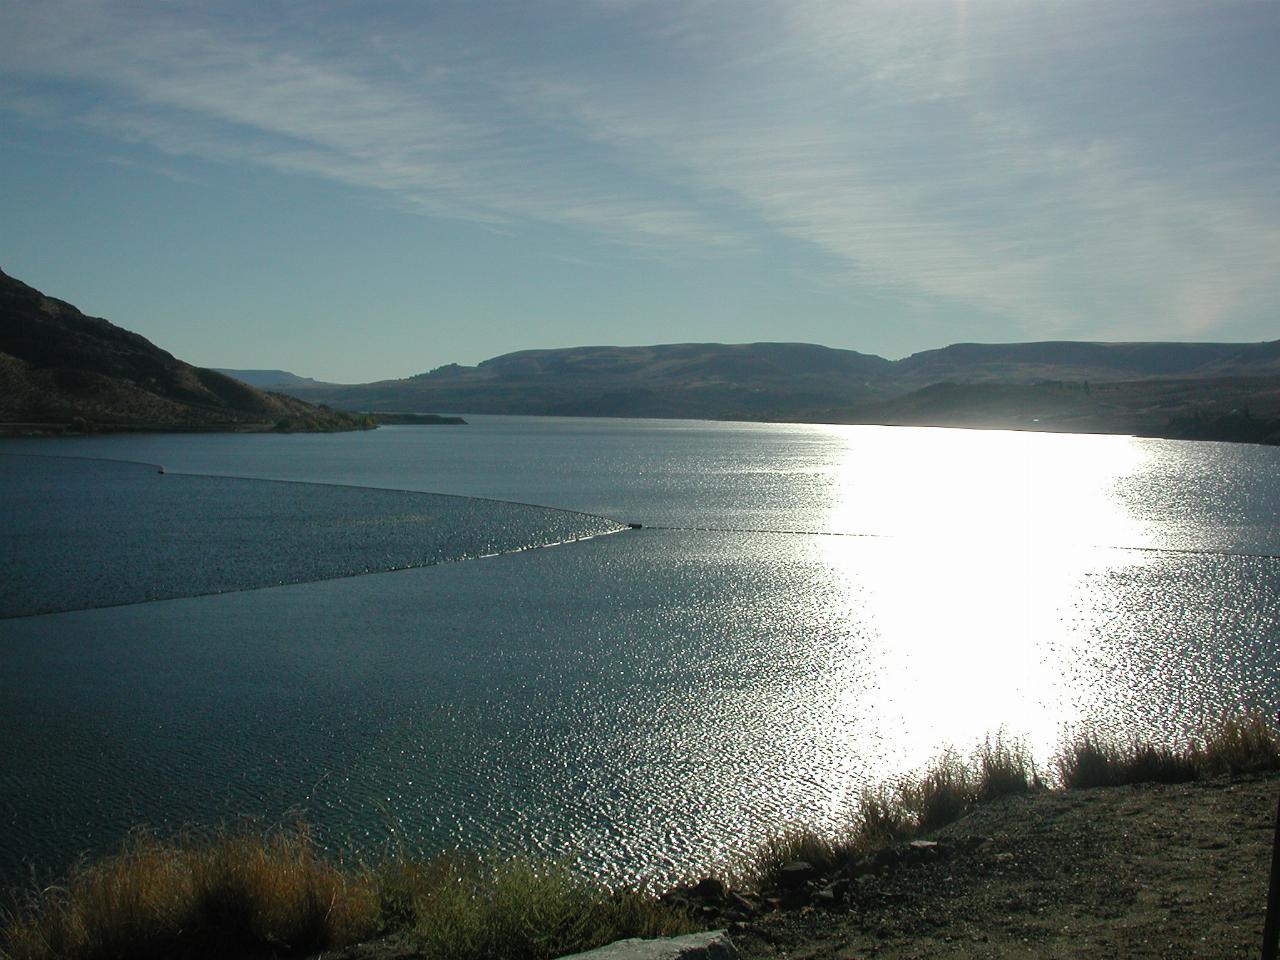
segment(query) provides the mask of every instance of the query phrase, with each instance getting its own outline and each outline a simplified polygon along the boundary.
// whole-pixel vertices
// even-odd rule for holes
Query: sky
[[[0,270],[205,366],[281,369],[343,383],[399,377],[526,348],[703,341],[803,341],[897,357],[951,343],[1057,339],[1258,341],[1280,336],[1280,0],[419,0],[308,0],[42,0],[0,4]]]

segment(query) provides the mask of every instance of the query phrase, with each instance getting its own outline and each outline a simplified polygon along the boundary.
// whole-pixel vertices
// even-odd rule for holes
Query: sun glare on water
[[[925,445],[902,429],[847,431],[846,457],[832,472],[831,532],[875,535],[816,537],[813,546],[837,583],[850,629],[862,638],[856,651],[858,682],[833,691],[840,718],[855,737],[874,738],[864,749],[905,769],[927,762],[944,743],[966,751],[990,734],[1025,739],[1041,757],[1049,753],[1095,692],[1077,688],[1071,667],[1096,618],[1107,614],[1091,595],[1093,574],[1118,562],[1116,547],[1151,546],[1152,537],[1116,493],[1117,482],[1143,464],[1145,452],[1129,438],[971,431],[936,431]],[[1123,552],[1123,564],[1142,564],[1145,554]]]

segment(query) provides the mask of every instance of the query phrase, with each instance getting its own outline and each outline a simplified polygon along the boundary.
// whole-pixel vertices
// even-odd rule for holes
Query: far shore
[[[834,417],[805,420],[719,420],[702,422],[903,427],[1053,433],[1250,444],[1271,446],[1280,445],[1280,419],[1260,418],[1235,413],[1216,417],[1191,417],[1173,420],[1162,426],[1145,423],[1106,424],[1095,421],[1066,421],[1003,417],[958,417],[942,419],[896,419],[880,421]],[[218,423],[108,423],[78,424],[70,422],[0,423],[0,438],[42,438],[137,433],[313,433],[376,429],[377,425],[467,425],[464,417],[432,414],[374,412],[370,414],[352,414],[363,422],[329,428],[284,425],[264,422]],[[677,418],[617,418],[584,416],[584,419],[681,419]],[[505,415],[539,417],[543,414],[501,414]]]

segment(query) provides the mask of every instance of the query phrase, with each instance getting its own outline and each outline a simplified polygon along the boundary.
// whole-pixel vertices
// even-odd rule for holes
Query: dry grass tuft
[[[1115,786],[1140,782],[1179,783],[1192,781],[1198,778],[1199,770],[1194,753],[1134,740],[1126,744],[1108,741],[1087,733],[1078,736],[1062,748],[1056,760],[1060,784],[1067,789],[1079,789]]]
[[[693,930],[690,919],[642,893],[607,893],[561,867],[538,867],[520,859],[489,865],[475,858],[439,858],[423,866],[399,864],[394,881],[383,888],[397,890],[396,901],[405,908],[415,949],[427,960],[543,960],[585,950],[621,938],[666,936]]]
[[[1227,718],[1205,736],[1199,746],[1199,765],[1203,776],[1217,776],[1280,770],[1280,737],[1275,729],[1262,714],[1254,713],[1241,718]]]
[[[957,820],[979,803],[994,800],[1003,796],[1025,793],[1040,785],[1030,756],[1023,744],[987,739],[967,761],[949,750],[917,777],[904,779],[896,786],[900,804],[911,816],[916,834],[929,833]]]
[[[165,843],[144,835],[133,837],[119,854],[73,872],[65,884],[39,892],[8,917],[0,938],[0,954],[11,960],[112,960],[116,958],[215,957],[265,950],[282,953],[309,952],[351,942],[377,930],[377,904],[364,877],[344,873],[319,857],[304,830],[296,829],[263,839],[244,833],[224,833],[206,841],[186,844]]]
[[[977,797],[976,772],[952,752],[947,752],[917,779],[902,781],[898,788],[901,806],[912,816],[916,832],[924,833],[932,831],[956,820],[971,808]]]
[[[909,812],[901,802],[897,790],[883,786],[874,789],[866,788],[861,792],[859,809],[852,833],[852,840],[864,854],[907,839],[914,835],[915,827]]]
[[[692,919],[646,894],[606,892],[561,867],[541,867],[518,859],[487,864],[483,859],[444,855],[417,861],[398,851],[376,867],[341,868],[321,856],[302,826],[261,836],[245,832],[224,832],[207,839],[172,843],[141,835],[130,840],[119,854],[73,871],[65,884],[38,892],[4,917],[0,932],[0,960],[144,960],[307,955],[393,931],[409,939],[426,960],[546,960],[624,938],[674,935],[693,929]],[[786,863],[802,859],[824,873],[953,822],[978,804],[1043,786],[1024,747],[997,739],[980,746],[968,760],[950,751],[918,775],[862,794],[858,816],[836,837],[793,828],[763,847],[735,879],[763,888],[776,884]],[[1280,736],[1264,718],[1256,715],[1221,723],[1181,749],[1137,741],[1121,744],[1084,732],[1064,745],[1055,761],[1061,785],[1069,789],[1149,781],[1165,782],[1280,769]]]
[[[975,762],[977,769],[977,802],[984,802],[1007,796],[1026,793],[1042,786],[1031,755],[1023,744],[1015,742],[1011,744],[998,737],[994,741],[988,738],[975,754]]]
[[[950,750],[917,776],[904,778],[892,785],[863,790],[857,814],[850,828],[832,837],[794,828],[761,846],[737,879],[744,879],[761,888],[778,885],[783,865],[793,861],[805,861],[822,873],[943,827],[964,815],[976,804],[1012,794],[1024,793],[1042,786],[1028,752],[1020,743],[1006,743],[1000,739],[986,741],[967,761]]]
[[[1055,762],[1061,785],[1068,789],[1123,785],[1146,782],[1181,783],[1214,776],[1231,775],[1280,769],[1280,738],[1273,727],[1260,715],[1254,714],[1240,719],[1228,717],[1181,748],[1136,739],[1121,743],[1088,733],[1079,734],[1061,748]]]
[[[73,873],[65,885],[40,891],[6,918],[0,934],[0,957],[12,960],[144,960],[308,955],[394,931],[413,939],[425,958],[539,960],[587,949],[629,936],[658,936],[691,930],[688,918],[644,894],[606,892],[560,868],[541,869],[520,860],[487,867],[481,860],[442,856],[419,862],[398,855],[377,868],[342,869],[321,857],[303,829],[261,836],[227,832],[201,842],[167,843],[143,836],[132,839],[121,853]]]

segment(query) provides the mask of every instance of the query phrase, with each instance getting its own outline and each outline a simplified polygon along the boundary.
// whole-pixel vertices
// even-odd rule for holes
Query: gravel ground
[[[732,928],[733,940],[745,960],[820,958],[1037,958],[1235,958],[1259,956],[1280,776],[1269,776],[1171,786],[1150,785],[1039,794],[1002,800],[985,806],[937,834],[938,847],[908,851],[896,865],[855,879],[844,903],[831,908],[812,907],[768,914]]]

